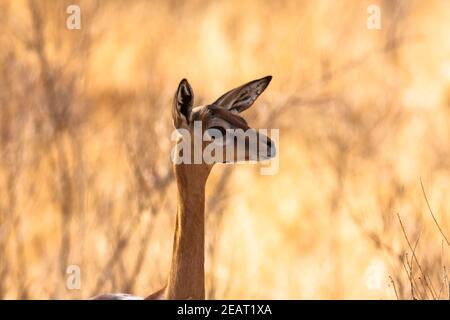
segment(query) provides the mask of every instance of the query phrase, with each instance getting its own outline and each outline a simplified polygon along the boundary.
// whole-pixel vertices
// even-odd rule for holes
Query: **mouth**
[[[268,138],[267,137],[266,147],[261,149],[258,155],[260,161],[264,161],[269,160],[275,157],[277,152],[276,153],[276,148],[274,143],[273,142],[273,141]]]

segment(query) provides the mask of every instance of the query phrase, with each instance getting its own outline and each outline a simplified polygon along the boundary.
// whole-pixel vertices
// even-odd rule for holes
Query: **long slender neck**
[[[205,299],[204,271],[204,229],[205,185],[210,169],[204,165],[186,164],[180,164],[174,166],[178,189],[178,201],[172,261],[166,292],[167,299]]]

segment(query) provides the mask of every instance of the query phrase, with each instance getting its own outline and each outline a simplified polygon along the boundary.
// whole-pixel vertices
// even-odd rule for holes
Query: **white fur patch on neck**
[[[144,300],[144,298],[142,297],[124,293],[118,293],[114,294],[105,294],[94,297],[93,300]]]

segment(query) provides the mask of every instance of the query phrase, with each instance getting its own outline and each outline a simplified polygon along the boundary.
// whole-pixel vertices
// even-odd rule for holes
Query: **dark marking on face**
[[[249,127],[245,119],[234,113],[222,107],[213,105],[211,105],[207,107],[211,111],[212,115],[215,115],[227,122],[234,127],[238,129],[241,129],[245,131],[249,129]]]

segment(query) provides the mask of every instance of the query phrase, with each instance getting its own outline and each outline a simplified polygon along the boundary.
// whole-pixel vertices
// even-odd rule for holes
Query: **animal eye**
[[[219,131],[221,133],[222,137],[226,135],[226,129],[220,126],[213,126],[208,129],[209,132],[210,130],[210,135],[214,137],[215,139],[217,136],[217,131]]]

